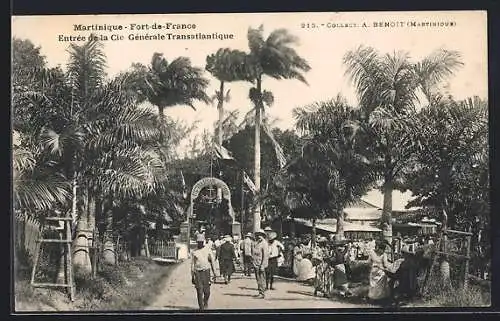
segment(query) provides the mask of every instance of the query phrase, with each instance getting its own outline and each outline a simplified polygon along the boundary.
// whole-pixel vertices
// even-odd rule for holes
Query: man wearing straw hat
[[[251,276],[252,266],[252,233],[247,233],[245,236],[244,240],[242,241],[240,245],[241,255],[243,259],[243,272],[245,276]]]
[[[192,282],[196,289],[197,293],[197,298],[200,311],[201,310],[205,310],[208,306],[208,302],[210,295],[210,288],[211,284],[210,277],[210,267],[215,278],[214,258],[211,250],[205,247],[204,241],[197,241],[197,248],[192,254],[191,270],[192,278]]]
[[[273,285],[274,280],[274,276],[277,272],[278,268],[278,259],[284,250],[284,247],[282,243],[276,239],[277,237],[277,233],[271,230],[268,234],[269,242],[269,257],[268,266],[266,272],[266,289],[274,290]]]
[[[261,229],[255,232],[255,242],[253,246],[252,253],[253,261],[258,289],[258,298],[265,298],[266,273],[265,271],[268,265],[269,255],[269,249],[268,244],[266,240],[266,234],[264,230]]]

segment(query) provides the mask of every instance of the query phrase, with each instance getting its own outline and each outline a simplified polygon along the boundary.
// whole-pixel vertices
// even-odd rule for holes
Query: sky
[[[417,61],[437,49],[457,50],[461,53],[464,65],[447,84],[447,91],[458,99],[476,95],[484,98],[488,96],[487,53],[487,23],[485,11],[412,12],[275,13],[274,13],[143,15],[36,16],[13,16],[12,21],[12,36],[31,40],[36,46],[40,46],[49,66],[66,65],[68,58],[67,50],[71,42],[59,41],[59,36],[88,36],[91,31],[74,31],[74,24],[90,25],[95,24],[120,25],[125,29],[118,31],[101,31],[96,33],[107,35],[122,35],[124,40],[104,41],[104,50],[107,57],[107,73],[111,77],[128,68],[136,62],[148,65],[154,52],[163,53],[168,62],[180,56],[190,57],[193,65],[205,68],[206,56],[223,47],[248,51],[247,32],[249,27],[255,28],[263,24],[265,37],[274,29],[285,28],[301,40],[295,50],[310,63],[311,70],[305,74],[308,85],[295,80],[277,80],[264,78],[263,88],[274,93],[275,104],[265,112],[272,118],[278,119],[277,126],[283,129],[292,128],[294,124],[292,113],[294,108],[333,98],[341,94],[354,106],[357,102],[353,86],[346,74],[342,59],[347,51],[355,49],[362,45],[373,47],[382,54],[404,51],[408,52],[412,60]],[[196,112],[187,106],[179,106],[168,109],[165,113],[172,117],[189,123],[199,121],[198,128],[192,135],[200,134],[204,130],[212,131],[217,115],[215,105],[196,103]],[[231,34],[234,39],[218,40],[128,40],[128,35],[163,34],[210,34],[215,32],[221,34]],[[229,110],[239,110],[242,118],[252,107],[248,95],[251,84],[243,82],[228,84],[231,91],[231,101],[224,106]],[[150,29],[156,24],[166,27],[168,23],[175,24],[195,25],[194,29],[175,30],[171,29],[156,30]],[[453,26],[421,27],[408,25],[413,22],[452,22]],[[207,73],[206,77],[210,79],[208,94],[213,95],[220,84]],[[132,30],[132,24],[149,26],[150,30]],[[392,23],[393,27],[375,27],[385,22]]]

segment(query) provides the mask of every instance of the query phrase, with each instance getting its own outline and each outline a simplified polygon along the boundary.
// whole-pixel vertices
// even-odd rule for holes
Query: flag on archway
[[[245,183],[254,194],[256,193],[257,189],[254,183],[250,178],[244,170],[243,173],[243,179]]]
[[[272,132],[266,123],[263,123],[263,128],[266,133],[271,140],[272,143],[275,150],[276,155],[280,169],[283,169],[286,165],[287,161],[286,159],[282,148],[277,141],[272,133]]]
[[[182,183],[181,181],[182,185],[182,189],[183,197],[185,199],[187,199],[188,196],[186,184],[184,176],[182,172],[182,170],[180,171],[181,175]]]
[[[243,181],[254,194],[256,193],[257,189],[254,183],[250,178],[242,167],[238,162],[232,155],[230,151],[228,151],[225,147],[221,146],[216,143],[214,143],[214,147],[216,156],[220,159],[234,161],[237,165],[237,166],[243,169]]]
[[[228,160],[235,160],[234,158],[228,150],[224,147],[215,143],[214,142],[214,146],[216,155],[219,159]]]

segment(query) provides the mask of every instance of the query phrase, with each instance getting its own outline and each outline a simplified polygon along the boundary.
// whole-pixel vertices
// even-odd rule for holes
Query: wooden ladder
[[[63,231],[63,238],[59,239],[50,239],[44,238],[45,227],[46,223],[42,224],[40,236],[41,234],[41,238],[37,240],[38,246],[35,254],[31,277],[31,285],[34,287],[63,287],[68,289],[70,301],[74,301],[75,293],[75,287],[73,278],[72,255],[72,244],[71,221],[74,220],[70,217],[46,217],[45,221],[52,221],[59,222],[63,221],[64,226]],[[65,267],[66,283],[41,283],[35,282],[36,271],[42,248],[42,243],[59,243],[64,245],[64,253]]]

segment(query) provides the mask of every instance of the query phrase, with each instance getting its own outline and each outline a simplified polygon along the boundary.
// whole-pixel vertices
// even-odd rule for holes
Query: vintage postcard
[[[491,299],[490,203],[489,194],[487,15],[485,11],[423,11],[415,12],[330,12],[198,14],[12,16],[12,125],[15,269],[14,312],[63,311],[160,311],[286,310],[372,308],[387,310],[420,307],[489,307]]]

